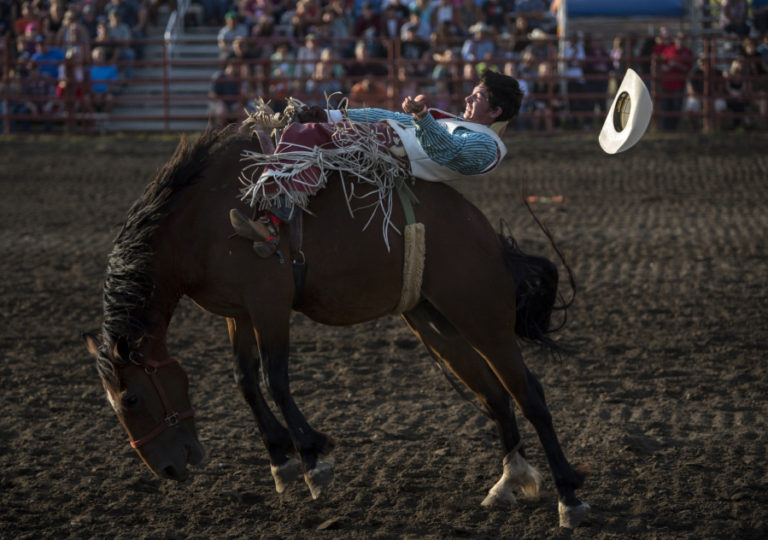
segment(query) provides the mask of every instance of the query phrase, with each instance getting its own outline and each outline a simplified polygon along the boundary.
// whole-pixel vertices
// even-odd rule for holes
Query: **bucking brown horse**
[[[289,388],[289,321],[292,309],[326,325],[351,325],[391,314],[400,301],[403,277],[403,235],[390,234],[388,251],[376,222],[365,227],[349,213],[340,178],[333,178],[313,197],[301,231],[302,260],[307,270],[301,281],[295,278],[290,230],[283,224],[279,249],[290,260],[257,257],[249,241],[234,235],[228,216],[232,207],[252,213],[240,199],[240,158],[244,150],[259,150],[258,140],[235,129],[208,131],[193,143],[182,140],[174,155],[131,208],[109,256],[103,291],[103,325],[101,335],[84,334],[88,349],[94,355],[108,399],[130,437],[133,446],[149,468],[161,477],[184,481],[189,475],[187,464],[198,464],[205,455],[196,433],[186,374],[166,348],[166,332],[180,298],[185,294],[205,310],[227,318],[239,386],[254,415],[266,447],[278,493],[302,474],[315,499],[332,480],[332,438],[310,426],[294,401]],[[545,451],[559,496],[560,525],[574,528],[590,509],[574,495],[585,476],[570,465],[559,444],[540,384],[523,363],[517,336],[541,340],[548,324],[557,286],[557,270],[548,260],[524,255],[515,244],[496,232],[481,212],[454,189],[444,184],[416,181],[409,186],[420,203],[415,208],[415,219],[424,224],[426,253],[419,301],[401,316],[434,357],[440,359],[471,390],[499,427],[503,452],[503,474],[482,503],[486,505],[515,503],[515,489],[532,498],[539,493],[542,475],[526,462],[509,396],[535,428]],[[270,395],[283,417],[284,424],[272,414],[258,383],[262,366]],[[395,203],[391,216],[392,226],[402,232],[405,222],[403,207]]]

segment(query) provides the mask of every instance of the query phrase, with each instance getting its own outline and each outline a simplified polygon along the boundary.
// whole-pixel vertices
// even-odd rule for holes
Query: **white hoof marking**
[[[501,479],[490,489],[488,494],[481,504],[482,506],[489,507],[497,505],[515,505],[517,502],[513,492],[513,486],[509,480],[508,476],[504,473]]]
[[[558,504],[560,526],[563,527],[572,529],[578,526],[581,522],[588,514],[591,508],[587,503],[582,503],[572,506],[567,506],[560,500]]]
[[[320,496],[327,486],[329,486],[333,479],[333,461],[318,461],[315,468],[304,474],[304,478],[309,488],[313,499],[316,499]]]
[[[279,493],[283,493],[289,484],[295,481],[301,476],[302,468],[300,461],[296,458],[291,457],[283,465],[279,466],[270,465],[271,471],[275,484],[276,491]]]

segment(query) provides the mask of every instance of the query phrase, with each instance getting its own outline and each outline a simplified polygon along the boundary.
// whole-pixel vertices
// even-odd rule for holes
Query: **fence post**
[[[6,135],[10,134],[10,64],[10,55],[9,53],[10,39],[8,35],[4,36],[2,45],[3,49],[3,55],[2,86],[3,90],[0,99],[4,105],[3,112],[3,133]]]
[[[163,117],[164,133],[168,133],[170,130],[170,100],[169,77],[169,63],[171,59],[168,51],[169,41],[164,39],[163,41],[162,54],[163,61],[162,78],[163,100]]]

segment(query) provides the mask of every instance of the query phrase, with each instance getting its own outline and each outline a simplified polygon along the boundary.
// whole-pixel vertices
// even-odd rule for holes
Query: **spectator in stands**
[[[59,108],[65,112],[66,124],[66,129],[71,132],[74,127],[76,113],[83,112],[85,91],[84,92],[85,69],[83,61],[83,49],[76,47],[72,47],[67,51],[64,63],[60,66],[57,85],[55,92],[59,102]]]
[[[199,0],[199,2],[203,8],[203,17],[205,24],[214,25],[222,24],[222,22],[226,23],[226,14],[229,13],[228,9],[230,5],[230,0]]]
[[[744,37],[748,35],[750,30],[747,23],[748,11],[748,0],[722,0],[720,16],[720,28],[726,35],[733,34],[739,37]]]
[[[15,3],[10,0],[0,0],[0,39],[1,39],[12,34],[14,15],[12,12],[15,7]]]
[[[721,73],[716,70],[711,70],[709,60],[703,56],[698,58],[694,67],[689,75],[686,85],[686,96],[683,106],[683,112],[693,130],[704,128],[706,132],[711,128],[708,117],[702,115],[713,111],[716,117],[726,109],[726,102],[722,97],[724,90],[724,83]]]
[[[209,92],[209,115],[212,117],[214,126],[221,128],[232,119],[232,115],[239,108],[240,88],[240,82],[235,62],[227,61],[223,70],[215,72],[212,77],[211,86]]]
[[[752,18],[752,26],[758,35],[768,35],[768,0],[751,0]]]
[[[275,50],[270,57],[272,68],[271,75],[272,83],[272,87],[270,91],[280,102],[293,93],[293,77],[295,76],[296,66],[295,61],[296,55],[294,50],[290,41],[283,41],[275,45]]]
[[[381,34],[381,19],[379,13],[376,12],[370,2],[363,3],[359,16],[355,18],[352,29],[352,36],[357,38],[361,37],[371,30],[374,34],[375,37]]]
[[[352,25],[352,19],[348,11],[344,7],[342,0],[331,0],[324,9],[321,19],[323,24],[327,29],[326,34],[329,39],[334,40],[343,40],[350,37],[350,29]]]
[[[585,91],[593,96],[588,98],[586,110],[593,113],[597,109],[601,120],[607,112],[607,103],[610,75],[612,68],[612,60],[601,39],[597,39],[587,33],[584,40],[585,60],[583,66],[585,78]],[[592,118],[586,118],[586,125],[592,126]]]
[[[456,35],[460,26],[459,17],[459,7],[454,5],[454,0],[436,0],[434,4],[434,8],[432,12],[430,24],[433,29],[436,29],[447,24],[451,34]]]
[[[52,0],[47,11],[42,14],[42,30],[44,34],[49,42],[54,42],[60,30],[64,24],[64,18],[66,11],[63,0]]]
[[[483,0],[480,4],[480,13],[481,19],[486,25],[494,27],[497,34],[505,31],[511,29],[512,25],[511,15],[515,8],[515,0]]]
[[[761,55],[763,59],[763,64],[766,71],[768,71],[768,33],[763,35],[761,44],[758,46],[757,50]]]
[[[10,115],[18,116],[22,118],[10,118],[9,132],[24,131],[29,131],[31,126],[30,118],[36,113],[37,104],[34,100],[37,90],[30,76],[26,58],[20,57],[16,66],[9,69],[6,86],[0,88],[8,99],[1,100],[0,105],[7,106],[7,111]],[[2,110],[3,114],[1,120],[5,120],[6,110]],[[2,129],[3,133],[6,127],[3,123]]]
[[[471,37],[465,40],[461,48],[461,59],[467,62],[473,62],[486,61],[492,58],[495,52],[495,44],[493,38],[493,28],[482,22],[478,22],[469,29],[472,35]]]
[[[539,28],[546,32],[553,32],[556,27],[556,22],[553,15],[550,11],[550,4],[549,0],[516,0],[514,6],[514,13],[515,17],[524,16],[528,19],[529,26],[534,29]]]
[[[579,33],[572,33],[565,41],[561,58],[563,65],[563,74],[566,78],[566,85],[568,96],[568,106],[571,114],[568,120],[568,128],[579,128],[582,124],[582,120],[581,113],[586,112],[588,101],[581,96],[585,90],[585,84],[583,66],[586,57],[582,37]]]
[[[79,21],[85,29],[90,40],[96,38],[97,27],[99,20],[97,12],[93,5],[86,3],[83,7],[81,16]],[[76,16],[72,18],[76,21]],[[70,10],[68,13],[72,13]]]
[[[220,29],[217,35],[217,41],[219,49],[219,54],[220,58],[225,59],[232,53],[232,43],[235,38],[239,36],[248,36],[248,30],[246,26],[240,22],[237,13],[233,11],[229,11],[224,15],[225,22],[224,26]]]
[[[748,37],[743,40],[740,55],[744,60],[745,68],[749,83],[751,102],[757,107],[757,111],[761,117],[764,117],[768,111],[768,70],[763,57],[757,50],[757,42],[752,38]]]
[[[511,31],[513,42],[514,40],[514,47],[513,52],[520,56],[530,43],[529,35],[532,29],[529,24],[527,17],[520,15],[515,18],[514,25]]]
[[[538,64],[537,75],[531,89],[531,97],[534,99],[532,111],[534,123],[534,129],[540,130],[553,131],[556,127],[560,127],[560,116],[567,106],[560,96],[554,77],[553,69],[550,62],[543,61]]]
[[[107,7],[107,41],[114,45],[111,60],[119,66],[119,70],[122,74],[123,78],[128,79],[132,77],[133,69],[133,65],[137,56],[136,52],[133,47],[133,35],[128,25],[124,23],[118,10],[112,6]]]
[[[41,20],[40,16],[32,2],[26,1],[21,4],[21,15],[17,18],[13,24],[13,31],[14,35],[18,36],[26,34],[28,31],[28,27],[36,35],[39,31],[41,27]]]
[[[527,35],[529,42],[523,51],[531,51],[536,58],[540,60],[546,60],[554,58],[556,55],[556,49],[553,38],[545,32],[539,28],[535,28]]]
[[[108,113],[112,111],[114,104],[114,98],[118,88],[119,78],[119,74],[117,66],[109,62],[107,55],[107,51],[104,47],[98,46],[92,50],[92,61],[89,72],[89,77],[91,82],[90,91],[90,99],[94,111]]]
[[[408,61],[408,72],[413,75],[419,76],[423,76],[425,72],[425,66],[423,63],[428,57],[429,44],[418,36],[416,32],[416,26],[409,24],[405,28],[405,34],[401,41],[401,46],[400,55],[402,59]]]
[[[625,49],[624,38],[617,36],[613,40],[610,52],[611,67],[614,77],[618,78],[622,78],[627,68],[625,57]]]
[[[39,33],[39,24],[35,23],[29,23],[25,26],[24,33],[20,37],[22,44],[22,49],[16,49],[20,52],[23,50],[30,56],[35,53],[35,40]]]
[[[91,39],[85,26],[79,22],[76,18],[72,16],[72,12],[68,10],[66,19],[68,23],[60,29],[59,35],[57,39],[58,44],[67,51],[73,48],[78,48],[84,50],[89,46]]]
[[[300,39],[306,37],[306,34],[313,33],[315,29],[321,22],[321,15],[316,5],[308,0],[299,0],[293,13],[290,19],[290,28],[289,35]]]
[[[747,116],[749,105],[750,88],[749,83],[745,78],[745,70],[742,58],[737,58],[732,61],[728,70],[723,73],[723,77],[725,81],[726,103],[726,107],[729,112],[736,115],[728,124],[728,128],[734,128],[742,125],[747,128],[751,127],[751,119]]]
[[[308,34],[305,39],[303,44],[298,49],[296,59],[296,76],[300,78],[307,78],[312,77],[316,70],[316,65],[320,59],[321,49],[318,44],[315,34]]]
[[[52,84],[58,78],[59,68],[65,57],[65,53],[57,47],[53,47],[49,45],[45,36],[41,34],[35,38],[35,45],[36,51],[30,58],[33,66],[37,67],[37,75]]]
[[[482,19],[482,13],[478,4],[475,0],[457,0],[457,9],[458,13],[457,22],[458,27],[457,32],[460,36],[465,37],[470,35],[469,28],[474,24]]]
[[[433,8],[429,0],[417,0],[411,4],[411,14],[409,21],[418,26],[417,34],[428,41],[433,30],[431,23],[431,15]]]
[[[391,7],[394,8],[397,14],[401,21],[405,21],[409,16],[412,10],[401,0],[384,0],[381,4],[383,8]]]
[[[228,57],[227,62],[235,64],[235,69],[242,83],[242,91],[243,95],[251,95],[257,93],[257,84],[254,79],[257,72],[257,66],[255,62],[259,57],[252,39],[247,37],[239,36],[232,41],[232,54]],[[259,75],[263,74],[259,70]]]
[[[687,77],[692,67],[693,57],[691,50],[684,43],[684,35],[678,32],[672,44],[663,49],[660,55],[660,62],[661,88],[663,93],[661,102],[662,118],[662,129],[667,132],[676,130],[682,108]]]
[[[356,42],[354,50],[354,61],[349,64],[347,68],[347,75],[355,81],[371,76],[378,77],[382,77],[388,74],[387,66],[383,63],[373,60],[369,49],[365,41],[360,40]]]
[[[373,79],[371,75],[366,75],[355,83],[350,87],[349,98],[350,106],[356,107],[377,106],[382,106],[386,103],[388,96],[388,91],[386,85],[379,81]]]
[[[390,5],[384,9],[384,13],[381,22],[381,30],[380,35],[385,38],[394,39],[399,36],[401,27],[404,21],[400,14],[394,6]]]
[[[332,49],[326,48],[321,51],[319,60],[314,67],[314,71],[306,84],[306,91],[308,95],[307,105],[317,105],[323,107],[327,107],[326,97],[338,92],[343,92],[344,88],[341,81],[344,75],[344,71],[341,65],[337,62]],[[338,96],[335,98],[331,98],[331,107],[336,106],[339,100]]]

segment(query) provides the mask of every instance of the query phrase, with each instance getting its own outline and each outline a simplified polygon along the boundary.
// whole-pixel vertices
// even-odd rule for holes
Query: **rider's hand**
[[[415,98],[408,96],[403,100],[402,107],[403,111],[407,114],[411,114],[420,119],[426,113],[427,105],[425,96],[420,94]]]

